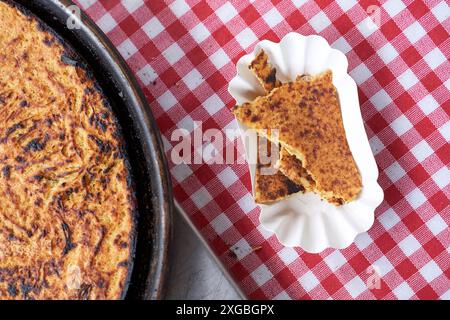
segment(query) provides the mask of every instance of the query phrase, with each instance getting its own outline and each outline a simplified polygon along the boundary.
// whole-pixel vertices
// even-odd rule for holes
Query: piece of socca
[[[270,93],[273,89],[281,85],[281,83],[276,77],[276,69],[270,64],[268,60],[269,58],[266,53],[262,49],[248,67],[254,74],[258,79],[261,85],[264,89],[266,93]]]
[[[262,137],[258,135],[258,153],[255,176],[254,197],[256,203],[267,204],[282,200],[292,194],[305,190],[301,184],[296,184],[288,178],[281,172],[273,166],[261,164],[260,155],[270,156],[270,151],[279,146],[274,144]],[[282,84],[276,77],[276,69],[271,66],[268,61],[268,56],[262,50],[255,58],[249,66],[249,68],[256,76],[267,94],[275,88]],[[270,167],[270,174],[264,174],[264,169]],[[262,147],[262,145],[266,146],[268,143],[267,147]]]
[[[305,168],[303,168],[301,161],[294,156],[289,154],[284,147],[280,147],[280,157],[275,167],[285,176],[288,177],[291,181],[300,186],[306,191],[310,191],[314,190],[315,183]],[[276,77],[276,69],[270,64],[268,55],[262,50],[261,50],[249,66],[249,68],[255,75],[268,95],[274,88],[281,86],[281,82]],[[273,179],[279,179],[285,181],[285,179],[278,175]],[[259,173],[257,171],[255,180],[258,181],[259,177]]]
[[[263,136],[258,136],[258,154],[255,179],[254,193],[255,203],[269,204],[283,199],[293,194],[304,191],[303,186],[294,183],[273,166],[275,162],[263,161],[262,156],[265,160],[269,160],[274,146],[270,141],[267,141]]]
[[[332,83],[332,72],[328,70],[320,74],[312,77],[307,81],[300,78],[295,81],[284,84],[271,91],[269,95],[257,98],[253,101],[235,107],[233,111],[237,119],[262,134],[268,130],[279,129],[278,141],[271,142],[279,143],[292,155],[298,158],[315,183],[315,192],[330,202],[339,205],[354,200],[360,192],[362,187],[361,178],[347,142],[338,98],[336,90]]]

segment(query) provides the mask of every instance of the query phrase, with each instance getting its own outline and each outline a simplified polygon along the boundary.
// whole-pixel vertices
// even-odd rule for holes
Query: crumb
[[[252,248],[252,252],[256,252],[262,249],[262,246],[259,246]]]

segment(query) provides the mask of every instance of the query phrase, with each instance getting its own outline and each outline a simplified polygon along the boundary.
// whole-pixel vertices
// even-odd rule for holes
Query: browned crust
[[[353,158],[346,139],[337,92],[332,83],[332,74],[329,70],[321,74],[313,77],[308,82],[301,79],[283,85],[271,91],[269,95],[257,98],[252,102],[235,107],[234,113],[237,118],[246,125],[258,131],[276,129],[280,130],[278,141],[290,153],[297,157],[316,183],[315,190],[323,198],[336,203],[353,201],[362,189],[361,178]]]
[[[249,68],[257,77],[259,81],[263,87],[266,93],[269,93],[273,89],[281,85],[281,83],[276,77],[276,69],[269,63],[267,55],[262,49],[255,58],[250,64]]]
[[[37,20],[0,1],[0,111],[0,299],[118,299],[123,293],[131,259],[134,201],[119,128],[107,102],[86,74],[65,51],[64,46],[50,33],[42,29]]]

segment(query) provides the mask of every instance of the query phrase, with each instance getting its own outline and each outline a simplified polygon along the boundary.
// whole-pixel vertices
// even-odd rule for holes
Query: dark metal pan
[[[68,28],[67,21],[71,16],[72,2],[67,0],[13,0],[21,7],[38,18],[52,30],[85,61],[112,106],[123,132],[135,187],[138,211],[137,218],[137,233],[134,263],[128,283],[123,295],[124,299],[159,299],[163,297],[165,274],[168,266],[167,261],[170,239],[173,204],[170,182],[167,166],[158,129],[145,98],[135,78],[123,59],[101,30],[83,12],[76,28]]]

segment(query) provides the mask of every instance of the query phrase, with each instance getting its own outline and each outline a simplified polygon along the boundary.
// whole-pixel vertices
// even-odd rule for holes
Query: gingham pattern
[[[449,9],[445,0],[384,2],[347,0],[307,2],[302,0],[284,1],[171,1],[149,0],[107,1],[79,0],[77,1],[107,34],[140,80],[162,133],[168,158],[174,142],[170,142],[171,133],[177,128],[193,129],[193,121],[203,121],[203,128],[237,128],[230,110],[235,102],[227,92],[228,83],[235,73],[235,62],[261,39],[277,41],[292,30],[305,35],[318,33],[347,55],[350,73],[358,85],[361,108],[371,146],[380,170],[379,181],[385,192],[385,200],[376,211],[376,220],[371,231],[358,236],[354,244],[343,250],[327,250],[320,254],[307,254],[301,250],[282,247],[273,234],[263,230],[258,220],[259,210],[252,200],[247,165],[170,165],[176,199],[249,298],[335,299],[450,298],[449,269],[450,122],[449,81],[450,70]],[[366,285],[372,274],[371,265],[381,274],[381,287],[370,289]],[[236,136],[230,136],[228,142],[235,144]],[[373,21],[381,18],[381,26],[377,27]],[[237,150],[242,157],[242,147]]]

